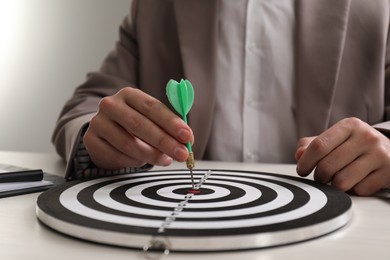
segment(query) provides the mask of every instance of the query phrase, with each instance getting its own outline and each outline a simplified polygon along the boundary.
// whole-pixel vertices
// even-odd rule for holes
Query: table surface
[[[328,235],[308,241],[290,245],[265,249],[223,253],[172,253],[164,259],[222,259],[226,260],[235,259],[243,259],[247,260],[256,259],[297,259],[301,260],[308,259],[324,260],[335,259],[390,259],[390,198],[352,196],[352,218],[346,226]],[[58,260],[81,259],[108,259],[112,260],[119,259],[146,259],[142,252],[135,250],[104,245],[84,241],[61,234],[46,227],[37,220],[35,213],[36,200],[40,193],[35,193],[0,199],[0,221],[1,225],[0,240],[0,259],[8,260],[21,259],[54,259]],[[0,163],[11,164],[32,168],[39,168],[50,174],[62,175],[65,167],[64,162],[55,154],[48,154],[0,151]],[[197,167],[205,169],[228,169],[269,172],[296,176],[295,165],[234,163],[197,161]],[[166,169],[182,169],[185,165],[176,163]],[[156,166],[156,170],[162,169]]]

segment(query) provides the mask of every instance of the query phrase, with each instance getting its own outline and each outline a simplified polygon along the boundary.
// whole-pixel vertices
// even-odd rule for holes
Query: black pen
[[[43,178],[43,171],[40,169],[35,169],[33,170],[24,170],[14,171],[0,172],[0,183],[18,182],[22,182],[41,181]]]

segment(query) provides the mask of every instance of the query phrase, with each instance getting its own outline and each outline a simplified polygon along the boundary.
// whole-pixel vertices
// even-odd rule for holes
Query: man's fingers
[[[122,153],[116,149],[110,144],[104,140],[97,137],[97,136],[89,134],[85,134],[83,140],[86,145],[86,148],[93,163],[100,168],[110,170],[116,170],[121,168],[130,166],[133,167],[141,167],[147,163],[130,157]]]
[[[121,89],[116,95],[104,97],[100,100],[98,113],[92,118],[89,128],[84,137],[86,146],[94,162],[101,167],[108,169],[116,169],[127,166],[136,167],[146,163],[164,166],[169,165],[173,159],[180,161],[185,161],[188,157],[188,151],[184,144],[188,142],[194,143],[193,134],[191,129],[185,122],[162,103],[151,96],[137,89],[129,87]]]
[[[332,181],[335,175],[344,172],[350,173],[356,170],[359,171],[365,171],[368,166],[370,168],[369,172],[373,170],[372,165],[378,165],[371,160],[370,165],[363,165],[362,163],[366,161],[365,148],[366,150],[365,144],[360,144],[360,142],[356,136],[351,136],[347,141],[343,143],[338,146],[324,157],[317,163],[316,168],[314,174],[314,179],[321,182],[326,183]],[[355,165],[359,165],[356,169]]]
[[[343,191],[348,191],[358,183],[363,180],[366,176],[372,172],[378,167],[377,163],[370,159],[368,155],[362,155],[362,156],[353,161],[343,168],[337,171],[332,174],[327,175],[321,174],[317,174],[315,171],[314,178],[315,180],[325,183],[331,182],[332,186],[333,186]]]
[[[358,183],[353,187],[353,191],[358,195],[363,196],[368,196],[380,191],[383,188],[390,188],[390,182],[387,171],[383,169],[379,170],[377,170],[373,172],[372,172],[368,175],[363,180]]]
[[[193,142],[193,135],[191,130],[187,124],[161,102],[154,98],[137,89],[126,88],[125,99],[126,103],[137,111],[157,125],[170,135],[182,143]]]
[[[126,130],[128,132],[152,146],[163,153],[168,155],[178,161],[185,161],[188,156],[188,152],[185,146],[170,135],[150,120],[134,110],[131,113],[131,119],[127,120],[128,121],[122,123]],[[133,108],[129,108],[130,110]]]
[[[106,164],[115,165],[118,167],[137,166],[133,164],[147,163],[155,165],[166,166],[172,163],[172,158],[161,152],[132,135],[123,129],[121,126],[107,118],[101,117],[93,117],[90,123],[90,126],[85,135],[86,146],[96,152],[98,148],[101,149],[105,148],[107,149],[116,150],[121,153],[119,158],[120,162],[115,162],[115,160],[111,163],[107,162]],[[98,147],[97,148],[98,142],[104,142]],[[122,155],[123,155],[129,158],[121,159]],[[103,152],[107,150],[99,150]],[[105,142],[107,145],[103,146]]]
[[[297,145],[296,151],[295,153],[295,157],[296,161],[298,161],[311,142],[316,137],[306,137],[299,139]]]
[[[303,153],[297,163],[297,170],[298,174],[302,176],[307,176],[315,168],[319,161],[327,155],[337,147],[346,141],[350,137],[352,132],[350,123],[346,122],[340,123],[333,126],[314,139]]]
[[[142,140],[156,149],[161,152],[168,155],[178,161],[185,161],[188,156],[188,152],[184,145],[180,141],[193,139],[191,129],[178,117],[174,114],[160,102],[152,97],[136,89],[127,88],[117,96],[103,98],[100,103],[100,107],[103,113],[107,113],[107,117],[109,117],[119,125],[127,132]],[[178,129],[177,134],[179,141],[171,135],[166,129],[174,129]],[[116,102],[117,98],[121,99],[120,95],[124,95],[127,103],[121,102]],[[161,128],[159,124],[163,125],[166,128]],[[152,120],[157,120],[157,123]]]

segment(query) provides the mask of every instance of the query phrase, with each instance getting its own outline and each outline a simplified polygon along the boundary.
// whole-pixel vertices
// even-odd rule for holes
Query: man
[[[306,176],[315,168],[314,179],[331,184],[344,191],[352,190],[361,195],[369,195],[390,186],[390,142],[385,134],[390,128],[390,94],[388,60],[389,1],[341,0],[275,0],[141,0],[132,2],[131,13],[124,21],[120,29],[120,40],[104,62],[100,71],[89,74],[88,80],[75,91],[74,95],[65,105],[53,135],[53,140],[60,155],[69,161],[67,173],[77,178],[93,168],[126,172],[148,165],[169,165],[173,160],[184,161],[189,157],[183,143],[194,142],[194,155],[199,159],[292,163],[295,155],[298,175]],[[164,87],[170,79],[189,79],[195,87],[195,102],[189,116],[189,127],[169,109]]]

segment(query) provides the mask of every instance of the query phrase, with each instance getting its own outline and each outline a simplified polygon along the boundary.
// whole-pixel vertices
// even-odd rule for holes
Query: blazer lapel
[[[215,102],[215,66],[216,58],[217,30],[217,15],[218,1],[204,0],[175,0],[175,13],[179,38],[180,49],[185,77],[191,81],[194,87],[195,93],[195,97],[193,106],[188,116],[190,125],[192,127],[196,140],[194,147],[194,156],[199,157],[204,154],[212,125],[214,104]]]
[[[339,73],[345,38],[349,11],[350,0],[332,0],[328,1],[316,0],[297,0],[296,6],[297,28],[296,44],[297,48],[296,63],[296,111],[298,131],[298,137],[313,135],[317,135],[329,127],[329,122],[332,104]]]

